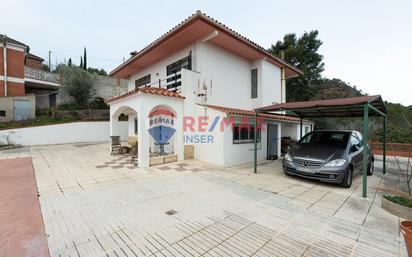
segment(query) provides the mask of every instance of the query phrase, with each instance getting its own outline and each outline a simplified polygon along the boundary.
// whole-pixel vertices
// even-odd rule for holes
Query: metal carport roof
[[[294,113],[299,116],[301,121],[300,134],[302,138],[302,118],[323,118],[346,117],[363,117],[363,135],[364,139],[363,146],[363,177],[362,181],[363,187],[363,197],[367,197],[367,147],[369,128],[369,116],[379,116],[383,117],[383,174],[386,174],[386,123],[387,109],[380,95],[376,95],[372,96],[362,96],[356,97],[321,100],[294,102],[275,104],[260,108],[255,109],[255,117],[262,113],[273,113],[279,111],[289,111]],[[254,172],[257,173],[257,148],[256,131],[257,122],[255,122],[254,159]]]
[[[373,96],[364,96],[345,98],[322,100],[295,102],[276,104],[256,109],[256,111],[260,112],[291,111],[303,118],[333,117],[363,117],[364,111],[363,106],[368,103],[371,107],[368,116],[380,116],[382,115],[372,109],[374,108],[386,115],[387,111],[380,95],[375,95]]]

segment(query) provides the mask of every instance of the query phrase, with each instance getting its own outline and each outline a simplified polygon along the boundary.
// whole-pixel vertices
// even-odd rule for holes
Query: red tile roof
[[[274,55],[263,47],[230,28],[199,10],[177,25],[154,41],[141,50],[131,52],[131,57],[123,63],[110,72],[110,76],[115,76],[119,71],[123,69],[131,63],[141,57],[146,53],[152,50],[157,47],[162,43],[166,41],[173,36],[178,32],[182,30],[187,26],[190,26],[196,20],[202,20],[214,28],[226,33],[231,37],[240,41],[247,45],[249,47],[263,54],[265,57],[274,62],[280,67],[285,67],[294,76],[302,75],[303,73],[301,70],[288,63],[282,59]]]
[[[120,100],[127,97],[137,94],[138,92],[152,94],[164,96],[173,97],[184,99],[185,97],[176,92],[173,92],[168,90],[164,88],[144,87],[140,87],[122,94],[106,100],[106,103],[109,103]]]
[[[252,110],[246,110],[234,108],[212,105],[200,105],[202,106],[222,112],[233,115],[246,116],[254,116],[256,111]],[[293,116],[277,114],[259,113],[258,116],[259,117],[266,119],[283,121],[300,122],[300,118]],[[312,121],[308,120],[302,120],[306,123],[313,123]]]

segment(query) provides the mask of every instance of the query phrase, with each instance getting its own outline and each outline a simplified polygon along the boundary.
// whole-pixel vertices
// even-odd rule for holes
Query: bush
[[[64,103],[59,105],[58,108],[60,110],[74,110],[85,109],[83,108],[85,107],[81,106],[75,102],[71,102],[69,103]]]
[[[109,109],[109,106],[105,103],[103,98],[97,97],[90,103],[90,108],[93,109]]]
[[[74,101],[73,104],[77,104],[80,108],[87,108],[90,100],[94,94],[94,87],[93,78],[91,74],[84,70],[80,68],[74,66],[70,67],[62,64],[59,68],[60,77],[62,78],[62,83],[63,89],[68,95],[72,97]]]
[[[412,200],[406,197],[402,196],[392,195],[387,194],[383,196],[386,199],[392,202],[403,206],[410,207],[412,208]]]

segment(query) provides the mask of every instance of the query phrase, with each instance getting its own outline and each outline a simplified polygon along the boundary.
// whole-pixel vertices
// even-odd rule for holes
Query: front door
[[[275,155],[277,157],[278,152],[278,125],[270,124],[268,124],[267,127],[267,159],[274,159]]]

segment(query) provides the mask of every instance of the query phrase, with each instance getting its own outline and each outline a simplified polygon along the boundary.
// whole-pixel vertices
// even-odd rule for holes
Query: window
[[[326,145],[342,147],[346,147],[348,141],[350,136],[350,133],[346,132],[322,131],[314,131],[304,136],[299,142],[303,144],[312,145]]]
[[[173,63],[167,66],[167,76],[178,72],[183,68],[185,68],[191,70],[191,54],[190,52],[188,56]]]
[[[191,51],[188,56],[175,62],[171,64],[166,67],[167,71],[167,75],[168,77],[166,82],[167,84],[167,89],[171,90],[172,91],[179,91],[179,87],[181,86],[181,74],[176,74],[181,71],[182,68],[185,68],[191,70]]]
[[[6,115],[6,111],[4,110],[0,110],[0,117],[5,117]]]
[[[134,134],[137,135],[138,131],[138,125],[137,118],[134,118]]]
[[[123,113],[119,115],[118,120],[119,121],[128,121],[128,115],[126,115]]]
[[[253,126],[241,125],[234,125],[233,130],[233,142],[234,144],[247,143],[253,143],[254,141],[254,128]],[[260,142],[261,135],[261,131],[258,127],[257,136],[257,142]]]
[[[258,82],[257,73],[257,69],[252,69],[251,72],[251,98],[257,98],[258,96]]]
[[[151,80],[151,75],[149,74],[145,76],[140,78],[135,81],[135,88],[141,87],[150,84]]]

